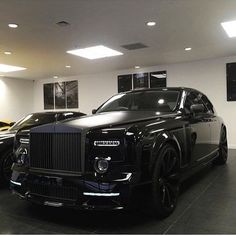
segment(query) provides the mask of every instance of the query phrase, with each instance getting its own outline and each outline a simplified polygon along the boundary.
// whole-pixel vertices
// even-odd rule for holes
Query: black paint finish
[[[42,158],[35,159],[36,155],[27,157],[23,166],[15,163],[13,167],[12,186],[13,192],[30,201],[45,205],[50,205],[89,209],[120,209],[128,206],[135,190],[140,185],[153,183],[153,175],[160,151],[167,143],[176,150],[178,161],[178,181],[180,182],[219,156],[219,148],[222,129],[226,129],[222,119],[216,115],[210,101],[206,103],[202,101],[203,94],[197,90],[186,88],[163,88],[128,92],[118,96],[123,96],[142,93],[150,94],[150,91],[160,91],[162,95],[178,93],[176,104],[172,109],[166,110],[165,101],[159,110],[131,110],[123,105],[120,111],[99,112],[103,110],[99,108],[95,115],[82,117],[81,118],[54,124],[45,125],[31,129],[30,141],[35,150],[30,149],[27,145],[23,147],[29,149],[31,153],[37,152],[46,153],[41,155],[48,155],[48,159]],[[68,166],[76,166],[76,158],[69,158],[67,154],[71,152],[71,157],[76,152],[81,164],[79,169],[59,168],[60,164],[56,154],[61,151],[65,153]],[[64,143],[69,142],[66,137],[72,133],[76,133],[81,136],[80,153],[78,154],[76,145],[66,144],[60,144],[58,137],[59,133]],[[109,167],[106,173],[100,174],[95,171],[94,166],[98,158],[109,159]],[[119,142],[119,147],[95,147],[94,142],[98,140],[113,141]],[[51,137],[44,146],[33,137],[43,136]],[[119,194],[111,197],[89,196],[86,194]],[[197,105],[201,103],[203,109],[198,111],[192,109],[191,103]],[[30,164],[31,158],[38,163],[36,167]],[[57,154],[63,162],[62,155]],[[64,145],[66,150],[59,148]],[[50,151],[40,151],[46,149]]]

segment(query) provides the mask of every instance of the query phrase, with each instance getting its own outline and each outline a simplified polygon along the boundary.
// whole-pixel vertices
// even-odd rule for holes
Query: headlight
[[[28,156],[28,150],[25,148],[19,148],[16,152],[16,160],[17,164],[23,165],[23,163],[24,165],[26,161]]]
[[[94,168],[99,174],[103,174],[103,173],[107,172],[107,171],[109,167],[109,162],[111,159],[110,157],[104,158],[96,157],[95,160],[94,164]]]

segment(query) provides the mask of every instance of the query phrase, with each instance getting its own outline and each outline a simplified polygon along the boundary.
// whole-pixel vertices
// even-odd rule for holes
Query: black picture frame
[[[236,62],[231,62],[233,63],[227,63],[226,66],[226,75],[227,91],[227,101],[236,101]]]
[[[124,92],[132,90],[132,74],[127,74],[125,75],[118,75],[118,93],[123,92]]]
[[[78,108],[78,81],[76,80],[72,81],[69,81],[65,82],[66,90],[66,107],[69,108]]]
[[[45,110],[54,109],[54,83],[48,83],[46,84],[43,85],[44,103],[44,108]]]
[[[143,88],[147,88],[149,87],[148,80],[148,73],[135,73],[137,74],[133,74],[133,87],[134,89]]]
[[[167,85],[167,81],[166,83],[167,77],[167,71],[154,71],[156,72],[151,72],[149,73],[150,81],[150,88],[166,87]]]

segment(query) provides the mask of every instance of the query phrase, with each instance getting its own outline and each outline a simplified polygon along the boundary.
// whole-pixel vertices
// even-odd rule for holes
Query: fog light
[[[96,158],[95,160],[94,167],[97,172],[101,174],[105,173],[108,169],[109,165],[108,159],[104,158],[106,159],[102,158]]]

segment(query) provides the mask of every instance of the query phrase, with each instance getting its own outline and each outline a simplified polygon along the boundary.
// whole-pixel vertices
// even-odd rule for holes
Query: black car
[[[20,120],[16,123],[10,128],[6,131],[0,133],[0,184],[3,185],[8,184],[11,176],[11,168],[13,161],[13,148],[14,138],[17,132],[17,131],[22,130],[20,131],[24,132],[29,135],[29,129],[33,127],[48,123],[59,121],[67,119],[74,117],[78,117],[86,114],[79,112],[64,111],[62,112],[49,112],[35,113],[29,114]]]
[[[131,195],[136,187],[142,184],[150,184],[152,192],[153,211],[162,217],[168,216],[175,209],[180,184],[185,178],[207,164],[212,162],[224,165],[227,159],[227,144],[226,127],[221,119],[216,114],[212,104],[204,94],[196,90],[188,88],[162,88],[131,91],[115,95],[96,110],[93,115],[59,123],[46,125],[30,129],[30,139],[22,139],[18,152],[17,162],[13,166],[13,173],[11,181],[12,190],[19,196],[32,202],[44,205],[58,207],[67,207],[89,209],[121,209],[127,206]]]

